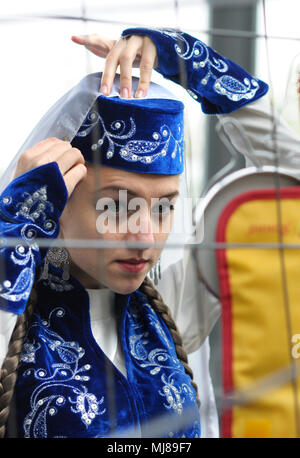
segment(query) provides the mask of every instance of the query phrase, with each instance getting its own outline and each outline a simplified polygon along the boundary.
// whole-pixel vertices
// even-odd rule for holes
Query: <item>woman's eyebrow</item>
[[[110,186],[102,187],[95,191],[96,194],[103,193],[105,190],[105,193],[109,192],[113,192],[117,193],[120,191],[127,191],[127,194],[136,197],[142,197],[134,191],[127,188],[128,189],[125,189],[119,186],[115,186],[111,185]],[[159,199],[166,198],[173,198],[178,196],[179,195],[179,191],[177,190],[175,191],[158,197]]]

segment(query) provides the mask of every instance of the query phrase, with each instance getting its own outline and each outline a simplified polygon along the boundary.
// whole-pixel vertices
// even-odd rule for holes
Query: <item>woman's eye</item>
[[[103,207],[103,211],[108,211],[112,213],[118,214],[123,213],[126,211],[127,211],[127,206],[123,203],[119,201],[113,201],[106,203]]]
[[[174,210],[174,205],[169,202],[163,202],[165,203],[160,203],[156,205],[152,208],[152,213],[162,215],[160,216],[165,216],[169,214],[170,214],[170,212]]]
[[[118,214],[127,212],[127,205],[124,203],[120,201],[114,201],[115,207],[114,211]]]

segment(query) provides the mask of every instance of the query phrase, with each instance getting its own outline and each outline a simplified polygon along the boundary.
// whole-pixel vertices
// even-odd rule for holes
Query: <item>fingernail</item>
[[[123,88],[121,92],[121,97],[124,98],[128,98],[128,90],[127,88]]]
[[[101,84],[100,92],[105,95],[108,95],[108,89],[107,85],[103,84],[102,86]]]
[[[138,90],[135,95],[136,98],[140,98],[143,97],[143,91],[142,90]]]

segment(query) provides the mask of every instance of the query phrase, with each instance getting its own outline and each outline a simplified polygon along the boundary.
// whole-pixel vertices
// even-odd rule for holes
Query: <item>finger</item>
[[[155,66],[157,57],[157,52],[156,47],[152,40],[147,37],[144,38],[140,66],[140,77],[138,86],[135,95],[136,98],[138,98],[146,96],[151,80],[152,71]]]
[[[106,58],[108,52],[104,51],[100,49],[95,46],[85,45],[85,48],[94,54],[102,58]]]
[[[64,179],[66,187],[68,192],[68,196],[70,197],[78,183],[86,176],[87,170],[86,166],[84,164],[80,163],[71,168],[64,176]]]
[[[132,82],[132,71],[133,63],[137,55],[141,50],[143,42],[142,37],[138,36],[132,36],[127,40],[127,44],[125,48],[122,52],[120,56],[120,87],[121,97],[127,98],[131,98]]]
[[[55,137],[51,137],[41,141],[30,148],[23,153],[22,154],[28,158],[32,158],[48,150],[53,146],[61,142],[62,141]]]
[[[84,159],[79,149],[75,148],[72,148],[72,146],[69,142],[65,142],[61,141],[61,142],[54,145],[49,149],[37,157],[35,157],[31,168],[46,164],[50,162],[57,162],[57,163],[62,174],[63,175],[73,166],[77,163],[83,163]]]
[[[13,177],[13,179],[23,174],[29,170],[35,167],[34,162],[37,158],[44,154],[52,147],[62,141],[54,137],[50,137],[38,143],[32,147],[24,151],[19,157]]]
[[[63,176],[73,167],[78,164],[84,164],[85,161],[83,156],[79,149],[75,148],[71,148],[66,151],[55,159],[54,160],[56,161]]]
[[[91,34],[89,35],[85,35],[81,36],[73,35],[71,38],[73,42],[78,44],[83,45],[89,50],[95,54],[101,57],[105,58],[111,50],[117,41],[115,40],[108,39],[95,34]]]
[[[75,43],[78,44],[83,45],[87,44],[85,43],[86,39],[85,36],[76,35],[72,35],[74,36],[71,36],[71,40]]]
[[[100,92],[105,95],[109,95],[119,63],[119,58],[122,51],[125,48],[126,44],[125,40],[120,39],[113,47],[107,56],[102,77],[101,82]]]

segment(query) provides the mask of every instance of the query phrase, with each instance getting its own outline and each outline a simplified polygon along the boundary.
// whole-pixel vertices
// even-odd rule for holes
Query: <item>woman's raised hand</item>
[[[118,66],[120,66],[120,85],[121,97],[125,98],[129,98],[133,97],[140,98],[145,96],[150,85],[152,69],[157,66],[157,52],[155,44],[149,37],[141,35],[134,35],[127,37],[123,37],[118,40],[110,40],[95,34],[91,35],[79,36],[72,36],[73,42],[82,45],[95,54],[106,59],[105,65],[101,82],[100,92],[107,96],[110,93]],[[135,94],[132,94],[132,67],[140,67],[140,80]]]
[[[83,155],[78,148],[73,148],[69,142],[60,140],[53,137],[54,138],[49,138],[38,143],[34,146],[21,154],[18,160],[14,176],[16,178],[28,171],[42,165],[52,162],[57,162],[68,192],[68,196],[70,197],[75,187],[85,176],[87,172]]]

